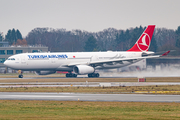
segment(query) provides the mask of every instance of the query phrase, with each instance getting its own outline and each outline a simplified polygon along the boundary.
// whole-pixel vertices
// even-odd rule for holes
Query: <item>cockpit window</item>
[[[9,58],[6,60],[15,60],[15,58]]]

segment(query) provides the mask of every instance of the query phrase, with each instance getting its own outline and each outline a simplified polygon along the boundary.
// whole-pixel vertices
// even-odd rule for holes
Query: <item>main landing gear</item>
[[[92,73],[87,75],[89,76],[87,77],[92,78],[98,78],[99,77],[99,73]],[[67,72],[66,77],[71,78],[76,78],[77,76],[77,74],[72,73],[68,73]]]
[[[89,76],[87,77],[91,78],[95,77],[98,78],[99,77],[99,73],[92,73],[87,75]]]
[[[21,70],[18,70],[19,76],[17,77],[22,78],[23,78],[22,72],[23,73]]]
[[[77,76],[77,74],[69,73],[68,74],[67,72],[66,77],[69,77],[74,78],[72,77],[76,78]]]

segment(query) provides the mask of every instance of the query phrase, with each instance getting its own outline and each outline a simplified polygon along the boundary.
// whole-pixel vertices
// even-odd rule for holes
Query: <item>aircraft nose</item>
[[[8,66],[8,62],[7,59],[4,63],[5,66]]]

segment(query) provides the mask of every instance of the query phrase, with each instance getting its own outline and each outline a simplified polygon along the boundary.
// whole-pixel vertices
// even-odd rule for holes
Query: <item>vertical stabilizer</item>
[[[149,50],[150,45],[153,34],[155,27],[155,25],[149,25],[142,34],[133,47],[127,51],[134,52],[145,52]]]

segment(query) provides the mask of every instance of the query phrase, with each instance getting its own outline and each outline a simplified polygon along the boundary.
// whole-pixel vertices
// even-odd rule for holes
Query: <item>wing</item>
[[[104,64],[109,64],[118,63],[122,63],[123,65],[123,61],[125,61],[133,63],[134,61],[150,58],[156,58],[161,57],[166,55],[171,51],[168,51],[163,54],[161,55],[148,56],[140,57],[126,58],[115,59],[105,60],[92,61],[86,62],[72,63],[71,63],[67,65],[64,66],[67,66],[72,67],[73,66],[80,65],[84,65],[95,66],[93,67],[97,66],[100,66]]]

